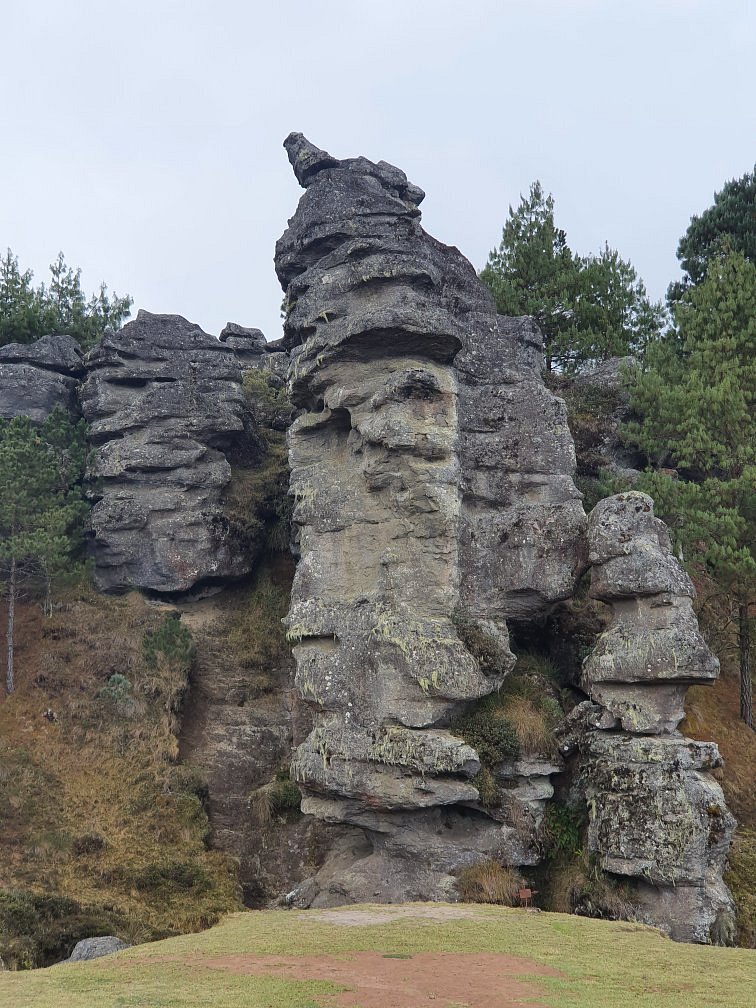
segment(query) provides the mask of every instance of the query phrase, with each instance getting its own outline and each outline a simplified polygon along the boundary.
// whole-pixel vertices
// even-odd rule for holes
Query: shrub
[[[756,831],[743,829],[736,833],[729,855],[729,868],[724,878],[732,892],[736,906],[737,945],[748,948],[756,948]]]
[[[117,705],[128,699],[131,689],[131,684],[127,678],[119,673],[110,676],[106,685],[98,691],[97,696],[102,699]]]
[[[282,821],[284,816],[290,812],[299,812],[302,797],[301,792],[296,783],[291,780],[288,769],[281,769],[276,774],[272,782],[256,790],[250,795],[248,803],[252,820],[261,826],[271,822],[275,815]]]
[[[69,955],[76,942],[86,937],[118,933],[121,922],[121,916],[103,908],[82,906],[74,900],[62,896],[40,895],[18,890],[0,890],[0,955],[10,969],[26,969],[47,966]]]
[[[632,890],[627,886],[601,870],[594,860],[581,851],[571,859],[549,866],[547,875],[544,880],[544,905],[552,912],[569,913],[598,919],[613,920],[635,920],[637,916],[637,906],[633,901]]]
[[[478,774],[471,781],[472,785],[478,790],[480,804],[486,808],[499,808],[502,804],[502,793],[490,769],[486,767],[482,767]]]
[[[302,797],[300,789],[290,777],[288,769],[278,771],[269,790],[270,803],[273,811],[279,815],[286,812],[294,810],[299,811]]]
[[[195,655],[190,630],[181,624],[179,612],[171,612],[166,614],[161,625],[154,631],[148,631],[144,636],[143,649],[145,664],[153,675],[145,684],[147,690],[153,691],[162,697],[169,735],[177,736],[180,729],[180,718],[182,705],[188,686],[188,675]],[[168,755],[176,759],[178,752],[178,746],[170,746]]]
[[[541,826],[541,844],[544,857],[554,861],[568,861],[581,851],[581,837],[585,824],[585,812],[580,808],[572,807],[557,801],[548,804]]]
[[[518,904],[518,892],[525,884],[524,880],[514,868],[502,865],[494,860],[484,861],[464,869],[459,873],[455,884],[461,900],[465,902],[488,903],[512,907]]]
[[[451,730],[476,750],[483,765],[492,767],[504,761],[517,759],[520,754],[520,745],[515,728],[506,715],[499,694],[492,694],[477,702],[470,710],[451,725]]]
[[[153,862],[132,873],[130,880],[137,889],[146,890],[163,890],[165,895],[170,895],[171,891],[182,893],[190,890],[201,892],[207,891],[210,887],[209,879],[201,864],[195,861],[182,861],[177,860]]]

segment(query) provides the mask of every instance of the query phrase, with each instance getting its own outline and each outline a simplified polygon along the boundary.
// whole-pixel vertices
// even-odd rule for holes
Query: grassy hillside
[[[131,1006],[190,1008],[221,1005],[225,1008],[311,1008],[334,1006],[369,1008],[500,1008],[523,1003],[563,1008],[608,1008],[631,1005],[635,1008],[743,1008],[751,1005],[756,976],[756,959],[749,951],[674,944],[652,929],[625,923],[610,923],[563,915],[468,905],[416,904],[403,907],[352,907],[326,911],[272,911],[235,914],[201,935],[188,935],[137,948],[91,963],[77,963],[34,972],[0,975],[0,1001],[21,1008],[125,1008]]]
[[[178,713],[187,673],[163,661],[151,668],[144,655],[144,639],[165,621],[166,609],[148,603],[137,593],[113,599],[81,589],[71,590],[50,619],[43,616],[38,604],[25,604],[19,613],[16,693],[0,700],[0,955],[10,967],[44,965],[66,955],[78,937],[112,932],[136,942],[209,926],[225,911],[238,908],[234,867],[228,858],[207,849],[208,822],[204,807],[203,785],[191,768],[176,762]]]

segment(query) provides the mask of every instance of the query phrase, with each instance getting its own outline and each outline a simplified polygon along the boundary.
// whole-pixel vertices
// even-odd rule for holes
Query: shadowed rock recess
[[[462,254],[423,232],[418,208],[425,194],[396,167],[362,158],[338,160],[294,133],[283,144],[305,195],[276,248],[275,266],[286,295],[285,347],[291,353],[290,386],[300,413],[289,431],[295,533],[300,554],[287,621],[300,695],[315,710],[314,730],[296,752],[292,772],[304,792],[303,811],[353,828],[318,875],[297,890],[295,903],[320,906],[359,900],[441,899],[455,895],[453,872],[488,857],[513,865],[535,865],[540,855],[535,831],[560,760],[531,760],[516,783],[530,795],[533,817],[515,825],[499,809],[483,806],[476,784],[480,755],[450,729],[473,702],[498,689],[514,666],[507,624],[532,635],[557,601],[570,597],[591,556],[594,595],[612,605],[612,622],[585,663],[583,689],[591,697],[571,719],[562,753],[572,758],[590,817],[588,841],[608,873],[629,878],[637,890],[638,913],[682,939],[708,941],[710,926],[732,911],[720,874],[733,825],[718,787],[706,771],[719,760],[715,745],[689,742],[676,732],[686,686],[715,677],[718,665],[697,632],[690,582],[671,554],[665,527],[653,517],[650,499],[634,493],[602,502],[590,518],[590,535],[573,476],[576,458],[563,403],[543,385],[542,336],[531,320],[497,317],[491,298]]]

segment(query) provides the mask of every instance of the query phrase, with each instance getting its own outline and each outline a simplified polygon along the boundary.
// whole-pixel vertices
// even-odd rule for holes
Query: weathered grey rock
[[[0,417],[7,419],[22,415],[28,416],[36,423],[42,423],[57,406],[73,414],[78,411],[77,396],[78,379],[83,372],[83,357],[77,343],[67,334],[45,336],[30,344],[8,344],[0,349]]]
[[[622,734],[595,732],[586,736],[583,775],[589,812],[588,849],[598,855],[604,870],[640,882],[636,890],[644,919],[666,930],[675,940],[709,942],[711,928],[720,916],[733,913],[732,900],[721,878],[735,823],[725,804],[721,788],[709,772],[722,763],[715,743],[694,742],[679,735],[664,737],[635,737]]]
[[[634,485],[646,463],[642,453],[626,444],[621,435],[622,426],[634,417],[630,404],[629,387],[631,383],[628,378],[637,362],[633,356],[611,358],[597,362],[588,369],[574,376],[571,386],[578,395],[592,397],[595,403],[592,411],[601,413],[602,429],[600,443],[594,447],[601,460],[600,467],[624,481],[625,485]]]
[[[694,597],[695,593],[690,579],[672,553],[669,533],[664,523],[654,516],[653,501],[648,495],[635,491],[603,499],[591,513],[588,530],[589,546],[589,560],[592,567],[591,596],[605,601],[666,593]]]
[[[307,890],[309,900],[350,899],[440,898],[452,892],[451,871],[496,853],[519,865],[535,862],[532,838],[520,836],[497,812],[481,809],[472,777],[480,766],[475,752],[450,735],[446,727],[454,715],[498,686],[514,664],[508,644],[507,616],[540,620],[554,600],[569,596],[584,559],[585,518],[571,477],[575,457],[562,404],[542,385],[542,339],[529,320],[498,320],[490,296],[460,253],[424,234],[418,207],[424,195],[399,169],[360,158],[339,161],[293,133],[284,144],[306,194],[276,249],[276,268],[286,293],[285,345],[291,353],[290,388],[301,413],[290,430],[289,450],[300,556],[287,623],[297,665],[296,686],[315,712],[315,729],[298,751],[292,769],[305,794],[302,809],[326,821],[361,827],[370,843],[358,864],[328,868]],[[549,787],[549,773],[532,772],[509,783],[522,787],[540,812]],[[486,641],[486,662],[466,646],[473,639]]]
[[[583,689],[619,719],[625,730],[656,733],[674,731],[682,718],[685,689],[689,684],[712,682],[718,674],[719,663],[700,635],[691,600],[695,589],[672,552],[669,535],[663,523],[654,517],[652,499],[646,495],[635,491],[602,500],[590,514],[588,532],[591,567],[591,595],[611,604],[611,623],[599,636],[594,649],[583,663]]]
[[[500,764],[495,768],[495,778],[509,804],[514,802],[518,808],[526,810],[530,818],[529,827],[534,834],[542,819],[548,802],[554,795],[554,788],[552,777],[564,772],[564,765],[559,756],[524,756],[517,760]],[[525,860],[518,864],[527,864]]]
[[[464,346],[453,361],[459,384],[460,465],[462,478],[461,595],[464,611],[477,616],[528,623],[542,619],[554,602],[569,597],[585,564],[585,518],[580,494],[574,484],[575,454],[563,401],[552,394],[543,383],[543,337],[532,319],[494,316],[490,312],[466,314]]]
[[[700,635],[691,602],[693,585],[671,553],[669,533],[654,515],[652,498],[637,491],[601,500],[589,517],[588,532],[592,595],[611,604],[611,620],[583,665],[583,687],[600,707],[573,713],[573,726],[563,732],[562,752],[571,752],[577,744],[582,753],[581,779],[589,813],[588,849],[599,856],[603,869],[628,879],[634,889],[641,918],[660,927],[677,940],[707,942],[729,932],[733,913],[732,900],[721,878],[735,822],[710,771],[722,764],[715,744],[687,740],[675,731],[683,716],[684,694],[691,683],[710,683],[718,673],[718,663]]]
[[[102,957],[131,947],[113,935],[98,937],[83,939],[76,944],[69,958],[65,962],[71,962],[86,961]]]
[[[247,328],[235,323],[228,322],[220,334],[219,340],[233,350],[242,368],[254,366],[259,358],[267,352],[267,342],[261,330],[254,328]]]
[[[81,349],[76,341],[68,334],[49,334],[30,344],[7,344],[0,348],[0,363],[21,363],[71,377],[81,377],[84,372],[84,361]]]
[[[179,316],[140,313],[118,333],[109,332],[87,358],[87,379],[81,390],[82,409],[89,424],[90,438],[97,447],[90,469],[99,497],[92,511],[96,581],[103,590],[137,587],[166,592],[185,591],[208,579],[238,577],[250,569],[251,558],[225,518],[222,501],[231,479],[230,455],[254,460],[258,444],[241,385],[241,369],[233,349]]]

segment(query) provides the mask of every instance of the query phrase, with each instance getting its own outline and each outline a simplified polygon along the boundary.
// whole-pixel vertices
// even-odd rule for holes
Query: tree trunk
[[[740,600],[739,605],[739,651],[740,673],[740,715],[742,719],[753,730],[752,684],[750,662],[750,642],[749,609],[748,602]]]
[[[16,589],[17,562],[15,558],[11,559],[8,587],[7,645],[7,660],[6,691],[9,696],[14,690],[14,632]]]

